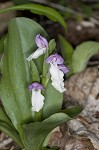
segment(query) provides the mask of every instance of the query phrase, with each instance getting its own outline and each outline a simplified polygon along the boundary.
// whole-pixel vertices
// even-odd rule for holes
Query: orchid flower
[[[36,59],[37,58],[46,52],[46,50],[48,47],[48,43],[47,39],[43,37],[39,34],[38,34],[35,39],[36,44],[38,48],[37,50],[30,55],[27,59],[29,61],[33,60],[31,59]]]
[[[69,72],[69,70],[65,65],[61,64],[57,66],[59,67],[59,69],[65,74]]]
[[[42,85],[37,82],[33,82],[33,83],[29,85],[29,90],[33,91],[32,92],[31,102],[32,104],[32,111],[39,112],[43,107],[44,103],[44,99],[45,99],[43,95],[41,94],[41,90],[45,89],[44,88]]]
[[[66,65],[63,65],[64,60],[63,59],[61,56],[56,53],[57,54],[53,54],[49,56],[46,60],[46,63],[50,64],[50,68],[49,71],[51,75],[52,84],[56,90],[57,90],[62,93],[62,92],[66,91],[65,87],[64,86],[64,78],[63,78],[65,73],[66,73],[70,70],[66,67],[64,66]]]

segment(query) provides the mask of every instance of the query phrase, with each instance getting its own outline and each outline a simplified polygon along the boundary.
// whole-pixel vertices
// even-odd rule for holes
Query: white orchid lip
[[[57,82],[52,82],[52,84],[56,90],[57,90],[61,93],[65,92],[66,90],[66,88],[64,88],[64,84],[60,83],[59,85]]]
[[[61,93],[65,91],[67,90],[64,88],[64,81],[63,83],[64,80],[63,75],[64,77],[64,73],[59,69],[57,64],[54,64],[50,63],[50,67],[49,71],[51,75],[52,84],[56,90],[57,90]]]
[[[36,59],[37,58],[45,53],[48,47],[48,43],[47,39],[43,37],[39,34],[38,34],[35,39],[36,44],[38,48],[37,50],[30,55],[27,59],[29,61],[33,60],[31,59]]]
[[[37,112],[38,112],[43,108],[44,102],[45,97],[41,94],[41,90],[45,89],[44,88],[40,83],[36,82],[33,83],[29,85],[29,90],[33,91],[32,92],[31,102],[32,104],[32,111]]]

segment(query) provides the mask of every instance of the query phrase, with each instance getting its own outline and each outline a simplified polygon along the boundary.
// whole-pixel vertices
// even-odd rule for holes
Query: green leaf
[[[30,61],[30,67],[32,78],[32,82],[37,81],[35,82],[40,82],[40,79],[38,71],[36,66],[34,62],[32,61]]]
[[[5,12],[11,10],[29,10],[34,13],[46,16],[50,19],[54,21],[57,21],[59,23],[66,29],[66,24],[62,16],[55,10],[49,7],[44,6],[36,4],[24,4],[22,5],[15,6],[2,10],[0,10],[0,13]]]
[[[56,43],[54,39],[53,39],[49,41],[49,54],[51,54],[56,47]]]
[[[63,93],[61,93],[54,88],[51,84],[51,82],[50,80],[46,88],[45,95],[45,101],[43,109],[43,119],[44,119],[55,113],[59,112],[61,110],[63,99]]]
[[[0,55],[2,55],[4,51],[4,42],[5,36],[3,36],[0,40]]]
[[[9,136],[22,148],[24,147],[22,143],[19,135],[16,131],[17,130],[15,130],[12,128],[7,124],[3,122],[0,122],[0,130],[7,134]]]
[[[85,42],[81,44],[78,46],[77,47],[74,52],[72,58],[72,63],[73,73],[77,73],[83,71],[85,68],[89,59],[99,51],[99,42],[89,41],[87,42]]]
[[[43,67],[42,80],[42,84],[46,89],[46,86],[49,80],[49,78],[47,74],[48,73],[48,69],[49,65],[46,63],[46,59],[49,55],[48,54],[48,48],[44,56]]]
[[[59,39],[61,48],[62,57],[64,58],[65,64],[71,64],[73,52],[74,52],[72,45],[67,41],[66,40],[62,35],[59,35]]]
[[[17,131],[14,127],[10,120],[9,119],[6,114],[2,109],[0,106],[0,130],[1,130],[7,134],[21,147],[23,147],[21,140]]]
[[[16,129],[20,132],[21,132],[22,125],[25,123],[32,122],[33,118],[31,108],[31,100],[30,93],[28,90],[28,85],[31,83],[32,79],[31,75],[26,58],[34,51],[36,50],[35,38],[37,34],[42,34],[40,35],[47,37],[46,33],[42,27],[35,22],[31,20],[26,18],[20,17],[21,18],[12,19],[9,24],[8,29],[8,36],[6,37],[4,54],[2,58],[1,64],[1,68],[2,78],[0,84],[0,95],[7,114],[11,120]],[[39,67],[43,68],[42,67],[42,62],[39,62]],[[37,60],[34,61],[37,62]]]
[[[65,113],[70,117],[72,118],[75,117],[82,112],[83,108],[79,106],[74,106],[76,107],[72,107],[67,109],[61,110],[61,112]]]
[[[0,39],[0,60],[1,62],[2,55],[4,51],[4,45],[5,35],[1,38]]]
[[[78,106],[76,106],[74,107],[68,108],[60,111],[61,113],[65,113],[66,114],[70,117],[72,118],[77,116],[78,115],[82,112],[83,108]],[[44,147],[46,147],[51,136],[51,133],[49,133],[46,138],[43,144]]]
[[[42,55],[37,58],[38,59],[33,60],[37,68],[38,72],[40,76],[42,75],[43,67],[44,55]]]
[[[6,114],[2,109],[0,106],[0,122],[4,122],[5,123],[11,127],[15,129],[13,126],[13,125],[9,119]]]
[[[69,68],[69,71],[66,75],[66,77],[68,77],[72,75],[72,57],[74,50],[71,44],[61,35],[59,35],[59,39],[61,48],[62,58],[63,56],[65,63],[64,61],[65,65]]]
[[[51,116],[42,122],[37,122],[25,125],[24,127],[25,135],[25,146],[26,150],[41,150],[42,148],[43,143],[47,135],[56,127],[65,122],[70,120],[71,118],[67,115],[64,113],[59,113],[55,114]]]

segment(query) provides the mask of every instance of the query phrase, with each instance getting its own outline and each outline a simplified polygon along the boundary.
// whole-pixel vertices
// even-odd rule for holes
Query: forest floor
[[[67,123],[62,125],[62,126],[56,128],[52,133],[52,135],[49,142],[49,146],[56,146],[60,149],[69,150],[99,150],[99,52],[97,55],[92,58],[91,59],[88,63],[88,65],[86,69],[82,72],[78,74],[73,75],[68,79],[65,82],[65,86],[67,90],[64,94],[64,99],[63,108],[66,108],[79,105],[83,107],[83,109],[82,113]],[[89,21],[83,20],[79,21],[72,18],[71,18],[66,21],[68,30],[67,34],[65,36],[66,38],[73,46],[74,47],[82,42],[87,41],[93,40],[94,41],[99,41],[99,12],[98,11],[94,12],[94,14],[95,18],[96,16],[97,21]],[[44,17],[37,17],[37,19],[35,14],[34,16],[30,17],[36,20],[36,21],[40,20],[42,26],[46,29],[48,33],[51,38],[55,38],[58,42],[58,34],[64,34],[63,30],[58,24],[48,20],[46,20],[46,22]],[[24,15],[20,12],[18,15],[16,11],[12,12],[14,13],[10,12],[4,14],[0,14],[0,37],[2,37],[7,31],[7,25],[10,19],[14,17]],[[13,142],[13,140],[6,135],[4,133],[0,132],[0,150],[20,150],[18,146]],[[10,1],[5,1],[7,2],[0,2],[0,9],[2,9],[13,5],[14,4]],[[24,12],[26,16],[30,15],[31,16],[28,12]],[[57,45],[58,49],[61,45]]]

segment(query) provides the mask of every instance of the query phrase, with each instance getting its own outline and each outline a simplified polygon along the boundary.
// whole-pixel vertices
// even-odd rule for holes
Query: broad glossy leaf
[[[67,41],[66,40],[62,35],[59,35],[60,44],[61,48],[62,57],[64,58],[65,64],[68,64],[66,65],[71,64],[73,52],[74,52],[72,45]]]
[[[78,46],[77,47],[74,52],[72,57],[72,61],[73,73],[77,73],[83,71],[85,68],[89,59],[99,51],[99,42],[89,41],[87,42],[85,42],[81,44]]]
[[[22,124],[27,123],[33,121],[33,118],[31,110],[31,100],[30,93],[28,90],[28,86],[32,81],[32,79],[26,58],[34,51],[36,50],[35,38],[37,34],[41,34],[41,35],[46,37],[46,34],[42,27],[35,22],[29,19],[21,17],[21,18],[12,19],[9,24],[8,27],[8,36],[6,37],[4,54],[2,58],[1,65],[2,78],[0,84],[0,95],[7,114],[16,128],[20,131],[20,128]],[[39,67],[43,68],[42,67],[42,62],[39,62]]]
[[[46,63],[46,59],[49,55],[49,49],[48,47],[44,56],[43,65],[43,67],[42,78],[46,78],[46,77],[48,70],[48,64]]]
[[[4,43],[5,37],[4,35],[1,39],[0,37],[0,60],[1,62],[1,58],[4,51]]]
[[[2,54],[4,50],[4,41],[5,37],[4,35],[1,39],[0,37],[0,55],[2,55]],[[0,57],[1,57],[2,56],[0,56]]]
[[[66,40],[62,35],[59,35],[59,39],[61,48],[62,58],[63,56],[65,63],[64,61],[65,65],[69,68],[69,71],[66,75],[66,77],[68,77],[72,75],[72,56],[74,51],[72,45],[67,41]]]
[[[30,65],[29,63],[31,72],[32,78],[32,82],[37,81],[35,82],[40,82],[40,79],[38,71],[36,66],[34,62],[35,61],[30,61]]]
[[[54,39],[53,39],[49,41],[49,54],[51,54],[56,47],[56,43]]]
[[[66,30],[66,24],[64,20],[60,14],[55,10],[49,7],[44,6],[36,4],[22,4],[24,5],[14,6],[0,11],[0,13],[5,12],[11,10],[29,10],[34,13],[46,16],[52,20],[55,21],[59,22]]]
[[[72,118],[75,117],[82,112],[83,108],[79,106],[74,106],[76,107],[72,107],[67,109],[61,110],[61,112],[65,113],[70,117]]]
[[[0,106],[0,122],[4,122],[5,123],[11,127],[14,128],[13,125],[4,111]]]
[[[37,122],[25,125],[24,127],[25,135],[25,146],[26,150],[41,150],[42,148],[43,143],[46,137],[53,129],[59,125],[60,125],[65,122],[71,119],[69,116],[64,113],[58,113],[56,114],[55,114],[46,119],[42,122]]]
[[[83,108],[78,106],[76,106],[74,107],[68,108],[60,111],[61,113],[65,113],[66,114],[70,117],[72,118],[77,116],[78,115],[82,112]],[[46,138],[43,144],[43,145],[45,148],[48,144],[48,142],[51,136],[51,133],[49,133]]]
[[[51,82],[50,80],[46,88],[45,95],[45,101],[43,111],[43,119],[44,119],[55,113],[59,112],[61,110],[63,99],[63,93],[61,93],[54,88],[51,84]]]
[[[2,131],[11,137],[22,149],[24,147],[22,143],[19,135],[16,131],[17,130],[15,130],[12,128],[7,124],[3,122],[0,122],[0,130]]]
[[[21,140],[17,131],[14,127],[10,120],[9,119],[6,114],[2,109],[0,106],[0,130],[1,130],[7,134],[21,147],[23,147]]]

